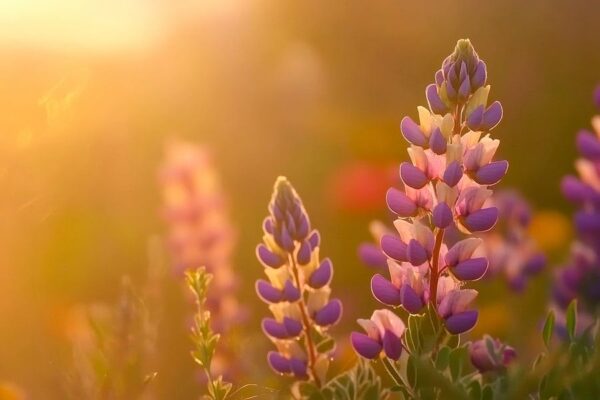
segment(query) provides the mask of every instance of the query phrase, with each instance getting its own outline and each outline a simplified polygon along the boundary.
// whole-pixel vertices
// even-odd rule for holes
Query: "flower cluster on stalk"
[[[517,192],[512,190],[501,190],[494,194],[493,203],[499,210],[498,224],[494,230],[480,235],[484,242],[489,263],[487,277],[503,276],[510,288],[516,291],[523,290],[529,279],[539,273],[546,264],[546,257],[538,248],[536,243],[528,231],[531,219],[531,208],[525,198]]]
[[[221,334],[232,332],[234,327],[246,319],[247,311],[238,301],[237,294],[239,282],[232,263],[236,239],[236,234],[230,219],[227,201],[224,194],[219,177],[208,148],[185,142],[177,141],[168,144],[165,161],[160,171],[160,179],[163,196],[163,215],[168,227],[167,246],[175,275],[182,278],[186,274],[203,266],[212,277],[212,283],[207,293],[204,306],[210,313],[210,328]],[[221,346],[212,357],[210,367],[215,375],[225,374],[230,378],[241,373],[243,365],[236,360],[238,356],[231,346]],[[233,338],[230,334],[227,339]]]
[[[576,144],[580,157],[576,160],[575,165],[578,176],[569,175],[562,179],[561,188],[564,196],[579,207],[574,216],[574,222],[577,238],[571,248],[571,254],[568,263],[556,271],[553,288],[553,299],[559,322],[564,326],[565,312],[572,300],[578,299],[578,331],[581,332],[592,324],[600,311],[600,115],[596,115],[591,120],[592,130],[581,130],[576,136]],[[600,91],[596,89],[596,104],[600,107]]]
[[[330,299],[333,268],[331,260],[327,258],[321,260],[319,255],[320,241],[319,232],[311,228],[309,217],[300,198],[291,184],[285,177],[278,177],[269,206],[269,215],[263,222],[263,243],[259,244],[256,251],[257,258],[264,267],[267,280],[260,279],[256,283],[256,291],[261,300],[268,304],[273,317],[263,319],[262,324],[263,331],[275,345],[278,350],[269,352],[268,361],[273,370],[281,374],[287,374],[301,380],[309,380],[319,386],[324,382],[330,356],[335,344],[326,331],[340,320],[342,312],[342,305],[339,299]]]
[[[470,330],[477,321],[478,313],[471,305],[477,294],[476,290],[464,288],[465,282],[480,279],[486,272],[488,265],[481,239],[473,235],[492,229],[498,219],[498,209],[490,204],[491,187],[499,182],[507,172],[508,162],[493,160],[500,141],[491,138],[489,133],[499,122],[502,116],[502,107],[498,101],[488,104],[490,86],[486,85],[487,76],[486,65],[479,57],[468,40],[460,40],[452,54],[444,60],[441,68],[435,75],[435,82],[427,87],[426,92],[429,108],[418,107],[418,122],[407,116],[401,122],[402,134],[409,144],[408,151],[410,161],[401,163],[399,173],[404,186],[403,190],[392,188],[386,194],[387,207],[397,216],[394,222],[395,232],[382,233],[379,246],[385,255],[389,276],[377,274],[372,278],[371,287],[374,297],[384,305],[403,308],[410,314],[423,314],[427,307],[433,309],[448,333],[459,334]],[[401,324],[385,312],[386,318],[381,318],[382,313],[376,312],[370,323],[360,322],[367,333],[354,332],[352,342],[356,351],[365,358],[375,358],[380,354],[374,350],[382,348],[388,358],[399,359],[401,347]],[[449,244],[445,238],[445,231],[456,228],[462,234],[461,239]],[[362,247],[363,256],[368,251],[374,264],[381,263],[373,249]]]
[[[210,310],[212,327],[218,332],[225,332],[243,319],[244,310],[239,304],[235,295],[239,282],[232,265],[233,250],[235,246],[235,231],[230,220],[227,204],[217,172],[208,149],[194,144],[182,142],[173,142],[167,148],[166,159],[160,173],[163,195],[163,214],[168,226],[168,234],[167,243],[174,271],[178,276],[202,266],[213,276],[211,289],[207,295],[206,306]]]

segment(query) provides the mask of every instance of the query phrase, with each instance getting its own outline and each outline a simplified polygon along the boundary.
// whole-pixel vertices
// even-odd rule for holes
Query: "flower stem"
[[[412,393],[412,389],[396,369],[387,357],[382,357],[381,360],[386,370],[390,376],[396,384],[407,389],[410,395],[414,398],[414,394]]]
[[[308,367],[310,370],[315,383],[318,388],[322,385],[316,371],[317,352],[311,334],[311,324],[304,298],[304,294],[303,292],[299,302],[299,306],[301,314],[305,339],[305,344],[307,351],[309,360],[308,361]],[[294,259],[293,255],[289,255],[290,264],[292,267],[292,271],[296,285],[299,290],[302,290],[301,285],[298,268]]]
[[[436,231],[435,240],[431,264],[430,273],[430,286],[429,290],[430,302],[433,308],[437,310],[437,286],[440,272],[438,268],[441,246],[443,242],[444,233],[444,229],[437,229]]]

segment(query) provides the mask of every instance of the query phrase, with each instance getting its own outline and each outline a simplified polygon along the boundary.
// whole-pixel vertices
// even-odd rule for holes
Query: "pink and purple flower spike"
[[[513,362],[517,356],[515,349],[486,334],[482,339],[472,342],[469,347],[469,353],[471,362],[481,373],[498,372],[505,370],[507,366]]]
[[[408,143],[409,160],[400,164],[399,173],[403,188],[390,188],[385,199],[389,209],[396,217],[393,230],[378,229],[376,245],[361,245],[359,255],[365,263],[384,272],[374,276],[371,282],[372,295],[382,304],[392,307],[403,307],[410,315],[424,312],[428,302],[436,311],[449,334],[460,334],[472,329],[477,322],[478,312],[470,307],[477,294],[476,290],[463,288],[465,283],[483,278],[490,264],[482,240],[472,235],[492,230],[498,219],[499,211],[492,201],[493,188],[507,173],[508,161],[494,159],[500,142],[490,136],[490,131],[497,126],[502,117],[502,105],[496,101],[488,105],[490,86],[486,86],[487,76],[486,64],[479,58],[469,40],[460,40],[452,54],[444,60],[441,68],[435,75],[435,83],[427,87],[426,94],[429,108],[418,107],[418,120],[408,117],[403,118],[400,127],[403,137]],[[366,329],[368,334],[353,334],[354,348],[363,356],[370,359],[379,346],[385,350],[382,335],[375,336],[376,329]],[[460,236],[451,242],[445,237],[445,233],[451,230]]]
[[[535,241],[528,232],[531,218],[531,210],[530,206],[522,195],[512,190],[504,190],[494,194],[493,203],[499,211],[499,221],[497,229],[479,235],[483,240],[489,262],[489,266],[486,277],[491,278],[499,276],[504,277],[510,288],[516,291],[522,291],[530,279],[541,272],[546,264],[546,256],[539,250]]]
[[[566,176],[561,183],[562,192],[567,199],[577,205],[579,209],[574,216],[574,223],[577,234],[576,242],[572,245],[570,259],[566,265],[556,271],[552,293],[553,297],[553,307],[556,311],[558,328],[564,327],[564,316],[566,308],[573,299],[578,299],[578,321],[577,328],[578,332],[584,332],[594,321],[594,317],[600,309],[600,114],[592,118],[591,124],[594,130],[581,130],[576,137],[576,145],[581,157],[574,162],[579,176]],[[594,93],[594,98],[599,108],[598,98],[599,88]]]
[[[268,353],[268,361],[273,370],[279,373],[291,375],[298,379],[310,379],[318,384],[323,381],[329,361],[329,351],[321,353],[316,349],[316,332],[321,339],[328,329],[340,320],[342,313],[342,305],[339,299],[330,299],[331,290],[330,285],[333,275],[333,264],[329,258],[319,259],[320,234],[311,228],[309,217],[300,198],[288,180],[280,176],[276,181],[274,191],[269,207],[269,215],[263,222],[263,242],[257,246],[256,255],[265,270],[267,280],[260,279],[256,283],[256,291],[260,299],[268,304],[273,317],[263,319],[262,326],[264,332],[277,347],[277,351]]]

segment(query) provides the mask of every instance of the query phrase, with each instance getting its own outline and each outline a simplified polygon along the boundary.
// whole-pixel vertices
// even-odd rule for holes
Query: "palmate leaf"
[[[389,395],[389,391],[383,388],[381,380],[368,362],[360,358],[355,366],[351,369],[335,377],[319,390],[311,384],[301,384],[298,391],[303,399],[310,400],[372,400],[387,399]]]

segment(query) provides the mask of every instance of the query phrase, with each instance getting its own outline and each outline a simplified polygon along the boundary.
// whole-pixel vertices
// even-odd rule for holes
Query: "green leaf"
[[[543,329],[543,338],[546,348],[549,349],[550,347],[550,342],[554,331],[555,319],[555,315],[553,310],[551,310],[548,314]]]
[[[576,337],[575,336],[577,321],[577,299],[573,299],[569,305],[567,310],[566,317],[566,322],[567,332],[571,341]]]
[[[317,351],[320,353],[330,353],[334,351],[335,349],[336,342],[333,338],[329,336],[325,336],[316,346]]]
[[[441,371],[445,370],[448,366],[450,353],[451,349],[446,346],[444,346],[439,349],[436,360],[436,368]]]
[[[484,400],[493,400],[494,396],[494,393],[492,387],[488,385],[486,385],[483,389],[481,399]]]
[[[478,380],[474,380],[469,384],[468,388],[468,392],[471,398],[473,399],[477,399],[477,400],[481,399],[482,393],[481,385]]]
[[[411,387],[416,387],[417,379],[416,373],[417,369],[416,367],[415,356],[411,355],[410,355],[407,362],[406,370],[406,374],[408,382]]]

